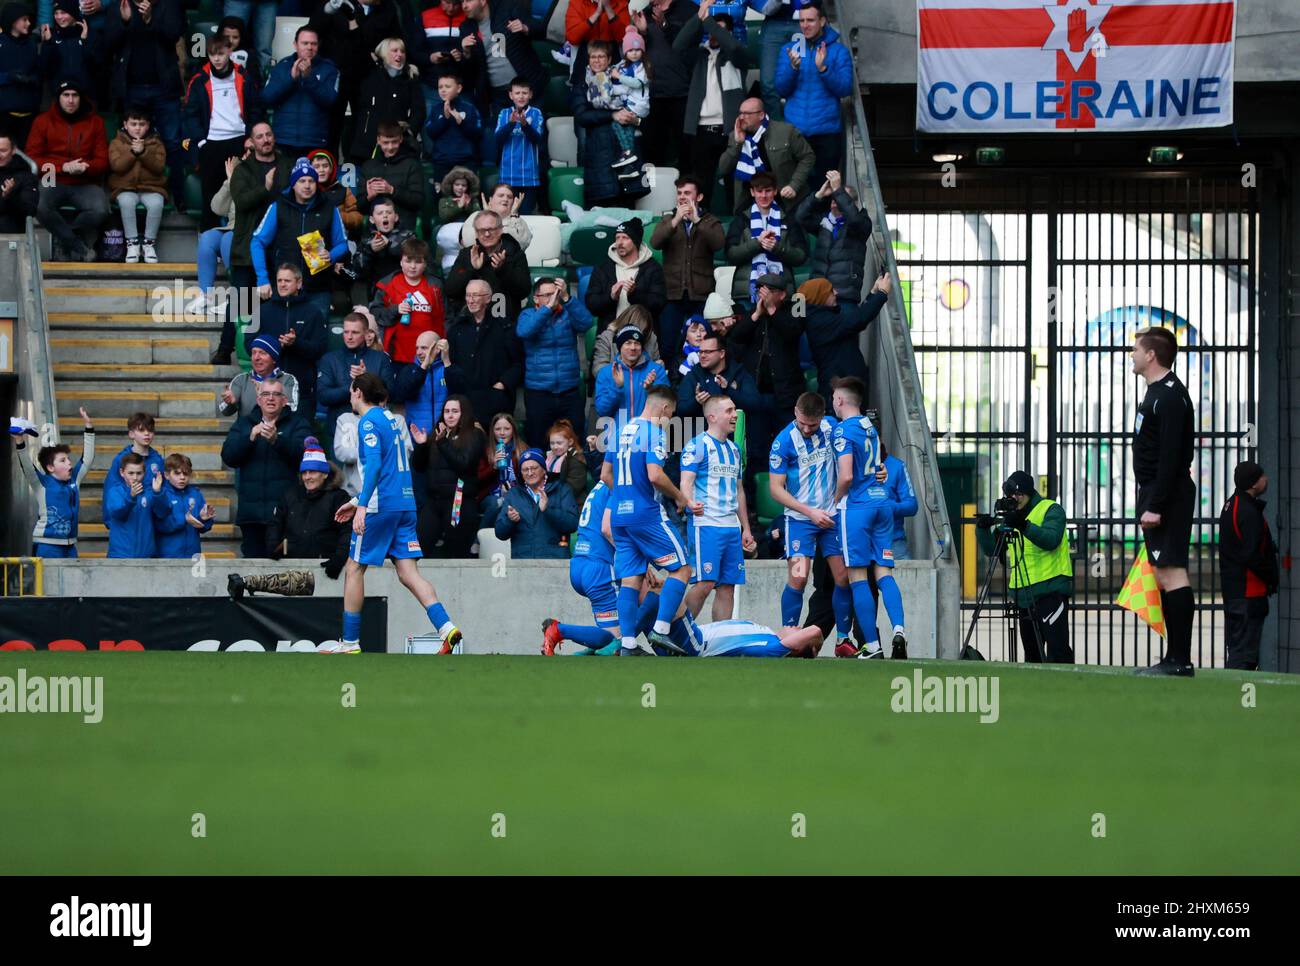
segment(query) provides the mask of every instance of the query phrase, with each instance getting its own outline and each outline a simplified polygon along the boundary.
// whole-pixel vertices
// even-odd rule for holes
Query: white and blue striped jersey
[[[805,437],[794,420],[778,433],[772,445],[769,464],[771,472],[785,475],[787,489],[796,500],[808,506],[830,513],[834,512],[834,498],[837,482],[836,459],[832,440],[839,422],[833,417],[825,416],[812,437]],[[784,513],[792,519],[808,520],[806,515],[787,507]]]
[[[696,474],[692,490],[687,496],[704,504],[703,514],[692,518],[695,525],[734,528],[739,529],[738,506],[738,488],[741,468],[739,447],[729,439],[719,440],[706,432],[695,436],[684,449],[681,460],[682,473],[691,472]]]
[[[887,484],[877,482],[876,474],[881,464],[880,440],[875,428],[867,416],[856,416],[841,422],[834,433],[834,444],[837,455],[851,453],[853,458],[853,470],[846,503],[852,506],[876,505],[890,501]]]
[[[401,425],[396,417],[381,406],[374,406],[363,415],[358,424],[359,459],[362,481],[356,504],[366,507],[367,512],[389,512],[412,511],[416,510],[409,458],[401,434]]]
[[[700,641],[700,657],[722,657],[740,651],[752,653],[761,647],[775,657],[786,651],[775,631],[768,627],[744,619],[733,619],[697,625]]]

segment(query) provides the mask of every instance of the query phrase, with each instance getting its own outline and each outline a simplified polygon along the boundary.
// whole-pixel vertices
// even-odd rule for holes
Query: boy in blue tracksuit
[[[886,492],[893,504],[894,520],[892,542],[895,561],[910,559],[904,520],[918,513],[918,501],[910,480],[906,465],[901,459],[887,452],[882,441],[880,450],[884,456],[883,464],[887,475],[886,482]]]
[[[144,559],[154,557],[156,553],[155,521],[166,517],[170,508],[166,500],[160,496],[164,480],[162,473],[154,475],[151,484],[145,485],[145,458],[136,453],[127,453],[121,457],[119,475],[121,485],[106,487],[104,495],[104,511],[109,530],[108,558]]]
[[[76,558],[81,485],[94,460],[94,427],[84,408],[80,411],[84,421],[83,448],[82,458],[73,464],[69,445],[43,446],[31,461],[24,459],[20,452],[26,448],[26,435],[37,436],[35,428],[25,423],[11,424],[11,433],[15,438],[19,464],[37,498],[37,520],[33,530],[34,556],[45,558]]]
[[[143,457],[145,466],[144,482],[149,485],[155,475],[161,477],[164,473],[164,460],[161,454],[152,448],[151,444],[155,437],[155,419],[150,413],[138,412],[131,415],[127,421],[127,437],[131,442],[114,457],[104,479],[104,497],[101,509],[104,523],[107,524],[108,490],[120,487],[122,483],[120,468],[122,458],[129,453],[135,453]]]
[[[166,516],[155,517],[155,532],[158,558],[170,559],[192,559],[200,553],[200,535],[211,530],[216,512],[206,502],[200,490],[188,483],[193,474],[192,460],[182,454],[172,453],[165,459],[166,480],[155,502],[166,506]]]

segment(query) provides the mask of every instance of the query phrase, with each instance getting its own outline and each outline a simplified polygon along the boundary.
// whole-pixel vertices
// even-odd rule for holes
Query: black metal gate
[[[947,188],[941,175],[884,182],[926,402],[953,519],[961,521],[966,612],[972,610],[989,562],[974,550],[973,517],[962,506],[988,510],[1010,472],[1026,468],[1067,511],[1076,575],[1072,635],[1077,661],[1135,665],[1158,659],[1162,643],[1138,618],[1113,604],[1138,548],[1130,449],[1134,417],[1145,386],[1130,372],[1128,354],[1134,331],[1154,324],[1174,328],[1181,348],[1175,370],[1188,386],[1197,413],[1198,451],[1192,470],[1200,491],[1189,569],[1200,604],[1195,633],[1196,662],[1204,667],[1223,664],[1222,604],[1219,598],[1215,525],[1237,461],[1254,456],[1258,384],[1256,274],[1259,218],[1253,191],[1242,186],[1240,171],[1044,173],[997,171],[994,176],[962,174]],[[1001,619],[1004,575],[995,572],[990,617],[980,622],[974,643],[991,658],[1015,659],[1015,638]]]

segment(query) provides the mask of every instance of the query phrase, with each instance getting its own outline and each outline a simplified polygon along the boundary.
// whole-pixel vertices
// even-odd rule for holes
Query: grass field
[[[91,726],[76,715],[0,714],[0,873],[714,872],[1011,873],[1298,873],[1300,865],[1300,679],[1208,671],[1191,680],[1138,680],[1123,671],[897,662],[628,660],[587,658],[215,655],[155,654],[9,656],[0,675],[104,675],[103,722]],[[917,667],[934,674],[990,674],[999,677],[1000,720],[982,725],[976,715],[892,713],[890,680]],[[1242,684],[1257,683],[1256,708],[1242,708]],[[192,836],[193,814],[204,814],[206,838]],[[791,835],[795,812],[806,817],[806,837]],[[342,707],[343,687],[356,687],[356,708]],[[1105,838],[1094,837],[1094,812],[1105,815]],[[642,707],[645,683],[654,684],[654,708]],[[497,814],[504,816],[505,837],[491,835]]]

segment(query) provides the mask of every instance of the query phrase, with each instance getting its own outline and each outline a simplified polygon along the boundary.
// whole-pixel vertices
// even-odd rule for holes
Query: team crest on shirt
[[[798,552],[800,548],[800,541],[796,539],[791,544],[791,552]]]
[[[367,433],[363,440],[366,446],[373,447],[378,445],[378,439],[376,434],[372,433]]]
[[[843,452],[845,449],[848,441],[842,436],[834,439],[834,447],[837,452]]]
[[[710,562],[705,562],[703,568],[704,574],[710,574],[713,569],[713,564]]]
[[[770,465],[773,470],[779,470],[782,465],[782,458],[777,452],[773,452],[770,456]]]

